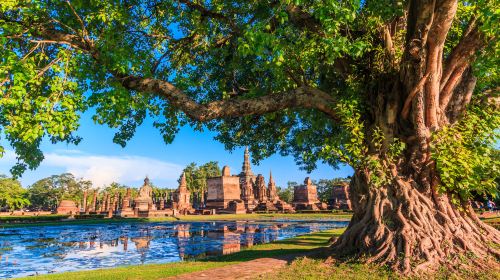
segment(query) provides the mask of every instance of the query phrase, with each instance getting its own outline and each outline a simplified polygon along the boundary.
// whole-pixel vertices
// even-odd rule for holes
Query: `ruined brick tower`
[[[251,211],[255,208],[258,202],[255,198],[254,185],[256,181],[256,177],[251,169],[250,160],[250,155],[247,146],[244,153],[244,159],[242,167],[242,171],[239,176],[241,192],[241,198],[244,202],[247,209]]]

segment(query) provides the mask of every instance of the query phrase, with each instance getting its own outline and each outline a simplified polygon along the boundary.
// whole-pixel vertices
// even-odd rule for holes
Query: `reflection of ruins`
[[[141,257],[140,256],[141,263],[144,263],[146,260],[147,259],[146,254],[149,248],[151,240],[154,239],[150,236],[148,235],[146,236],[136,237],[129,239],[133,242],[134,242],[137,252],[139,252]]]
[[[257,226],[255,225],[247,225],[245,228],[245,238],[242,245],[248,248],[252,247],[254,244],[255,233],[257,228]]]
[[[240,238],[240,234],[230,230],[225,225],[222,229],[211,231],[206,235],[210,238],[217,239],[222,239],[221,247],[214,251],[207,253],[213,255],[224,255],[233,253],[238,252],[241,250]]]

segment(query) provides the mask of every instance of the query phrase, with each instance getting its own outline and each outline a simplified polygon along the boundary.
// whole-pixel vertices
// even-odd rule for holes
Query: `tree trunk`
[[[492,257],[498,260],[500,253],[498,249],[494,249],[495,244],[500,244],[500,232],[479,220],[470,206],[457,207],[451,203],[447,195],[440,195],[431,190],[422,191],[429,188],[421,187],[414,181],[400,176],[396,173],[399,168],[394,167],[392,171],[395,176],[390,185],[376,187],[371,184],[366,171],[356,171],[351,182],[350,195],[354,211],[353,217],[346,231],[334,244],[333,248],[337,254],[355,256],[365,258],[369,262],[390,265],[394,269],[405,274],[409,272],[429,271],[443,265],[449,265],[453,267],[464,256],[469,256],[475,265],[481,267],[488,263],[488,258]]]

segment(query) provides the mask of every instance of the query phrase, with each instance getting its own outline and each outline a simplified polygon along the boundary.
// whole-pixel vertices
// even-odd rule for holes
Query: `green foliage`
[[[328,201],[332,198],[333,188],[335,186],[339,185],[339,183],[349,182],[349,178],[335,178],[331,179],[321,179],[316,182],[315,183],[317,187],[318,199],[322,202],[328,203]]]
[[[106,193],[113,195],[117,194],[123,197],[125,196],[128,188],[130,188],[132,197],[136,197],[138,193],[138,189],[136,188],[132,188],[128,186],[116,182],[112,182],[112,183],[104,187],[103,191],[95,190],[93,191],[97,191],[101,194],[99,195],[102,196]],[[90,205],[91,202],[89,198],[94,194],[90,192],[89,192],[87,201]],[[157,188],[153,188],[153,191],[157,190]]]
[[[78,202],[82,200],[84,190],[89,190],[92,186],[92,182],[75,178],[71,173],[66,173],[59,175],[54,175],[37,181],[28,188],[28,196],[31,203],[31,207],[37,210],[52,210],[56,208],[61,200],[71,200]]]
[[[5,208],[11,211],[21,209],[25,207],[30,205],[30,202],[27,197],[27,191],[22,188],[21,183],[17,180],[12,178],[8,178],[4,176],[0,176],[0,208]]]
[[[294,187],[298,185],[298,183],[294,182],[287,182],[287,186],[285,187],[277,187],[277,193],[280,198],[281,199],[288,203],[290,203],[293,201],[294,193]]]
[[[43,139],[78,144],[81,139],[75,134],[82,113],[90,110],[96,123],[107,125],[116,132],[113,142],[124,146],[146,118],[151,119],[167,143],[171,143],[181,126],[190,125],[198,130],[210,129],[218,132],[217,138],[228,150],[240,146],[249,146],[255,162],[276,153],[294,156],[301,167],[309,171],[315,168],[317,162],[323,162],[337,168],[343,163],[369,171],[371,183],[382,186],[391,179],[386,170],[404,153],[404,140],[385,135],[384,128],[375,126],[373,104],[374,81],[393,76],[399,71],[406,30],[397,25],[392,38],[394,54],[388,55],[381,34],[388,22],[397,23],[405,14],[406,2],[394,0],[370,1],[316,1],[312,0],[262,1],[195,1],[196,5],[189,5],[175,0],[155,1],[130,0],[125,4],[116,0],[90,1],[9,0],[0,2],[0,131],[18,155],[18,162],[11,170],[14,175],[19,175],[28,168],[36,168],[44,158],[40,146]],[[287,109],[263,115],[221,119],[204,124],[193,121],[175,108],[163,97],[124,88],[117,77],[126,77],[131,75],[160,79],[171,83],[199,103],[225,99],[248,99],[286,91],[305,85],[317,88],[325,92],[338,102],[334,109],[340,120],[334,120],[319,111],[303,108]],[[456,18],[446,41],[444,55],[450,52],[464,33],[470,20],[476,18],[485,37],[492,38],[478,54],[474,67],[478,91],[493,90],[499,86],[499,1],[481,0],[477,1],[460,1]],[[96,53],[88,53],[68,44],[40,39],[39,33],[41,26],[51,26],[55,30],[81,38],[96,49]],[[188,177],[188,184],[194,192],[203,192],[203,174],[194,179]],[[468,172],[483,172],[484,168],[471,167]],[[477,186],[467,183],[462,188]]]
[[[221,174],[221,170],[217,161],[213,161],[197,166],[194,162],[185,167],[183,171],[185,173],[187,185],[188,189],[194,194],[197,194],[198,198],[202,201],[205,193],[207,190],[207,183],[206,179],[211,177],[220,176]],[[179,182],[180,184],[180,177]]]
[[[439,172],[441,182],[439,190],[444,193],[445,192],[452,193],[452,199],[454,203],[459,203],[470,198],[475,194],[482,196],[497,193],[497,181],[500,177],[500,158],[499,153],[496,147],[500,134],[498,128],[500,125],[500,113],[495,107],[491,107],[472,105],[463,119],[454,125],[446,127],[433,136],[432,147],[432,156],[436,163],[436,166]]]

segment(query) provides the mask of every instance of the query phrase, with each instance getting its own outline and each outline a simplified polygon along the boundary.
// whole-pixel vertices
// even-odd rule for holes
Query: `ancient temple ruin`
[[[269,183],[266,188],[265,178],[260,174],[256,175],[251,171],[250,158],[248,148],[246,148],[241,172],[237,175],[231,175],[229,166],[224,167],[221,176],[213,177],[207,179],[208,192],[207,197],[206,208],[215,210],[219,213],[248,213],[254,211],[278,211],[293,212],[293,207],[280,199],[277,193],[277,189],[271,173]]]
[[[178,211],[182,214],[194,213],[194,210],[191,205],[190,198],[190,193],[187,188],[187,185],[185,173],[183,171],[178,189],[173,193],[173,197],[172,208]]]
[[[209,178],[207,180],[207,190],[208,188],[207,196],[206,209],[228,209],[229,204],[231,201],[240,200],[241,196],[240,183],[240,177],[231,175],[230,173],[230,169],[228,166],[224,166],[222,170],[222,175],[220,176]]]
[[[325,203],[321,203],[318,198],[317,191],[317,187],[314,185],[309,177],[307,177],[304,182],[304,185],[294,186],[294,198],[292,203],[293,207],[297,210],[327,210],[327,206]]]
[[[295,187],[293,203],[289,204],[281,199],[278,194],[278,190],[271,171],[266,185],[266,180],[262,174],[254,174],[251,167],[249,150],[245,149],[244,158],[241,172],[236,175],[232,175],[229,166],[224,166],[221,176],[212,177],[207,179],[207,189],[205,207],[195,209],[191,203],[192,195],[188,188],[185,173],[181,175],[178,188],[174,191],[162,190],[153,190],[148,177],[144,178],[144,182],[137,192],[129,188],[124,192],[108,192],[100,193],[96,190],[90,195],[88,191],[84,191],[82,203],[77,206],[66,202],[57,210],[62,213],[100,214],[110,218],[114,216],[123,217],[160,217],[184,214],[207,213],[207,210],[212,213],[227,213],[240,214],[256,212],[285,212],[290,213],[296,210],[327,210],[327,205],[318,200],[316,187],[308,177],[303,185]],[[334,198],[332,202],[334,208],[350,209],[350,202],[348,198],[348,190],[346,186],[335,188],[332,194]]]
[[[352,210],[351,202],[349,198],[349,182],[341,182],[333,186],[332,191],[331,198],[329,201],[329,205],[331,209],[337,209]]]

